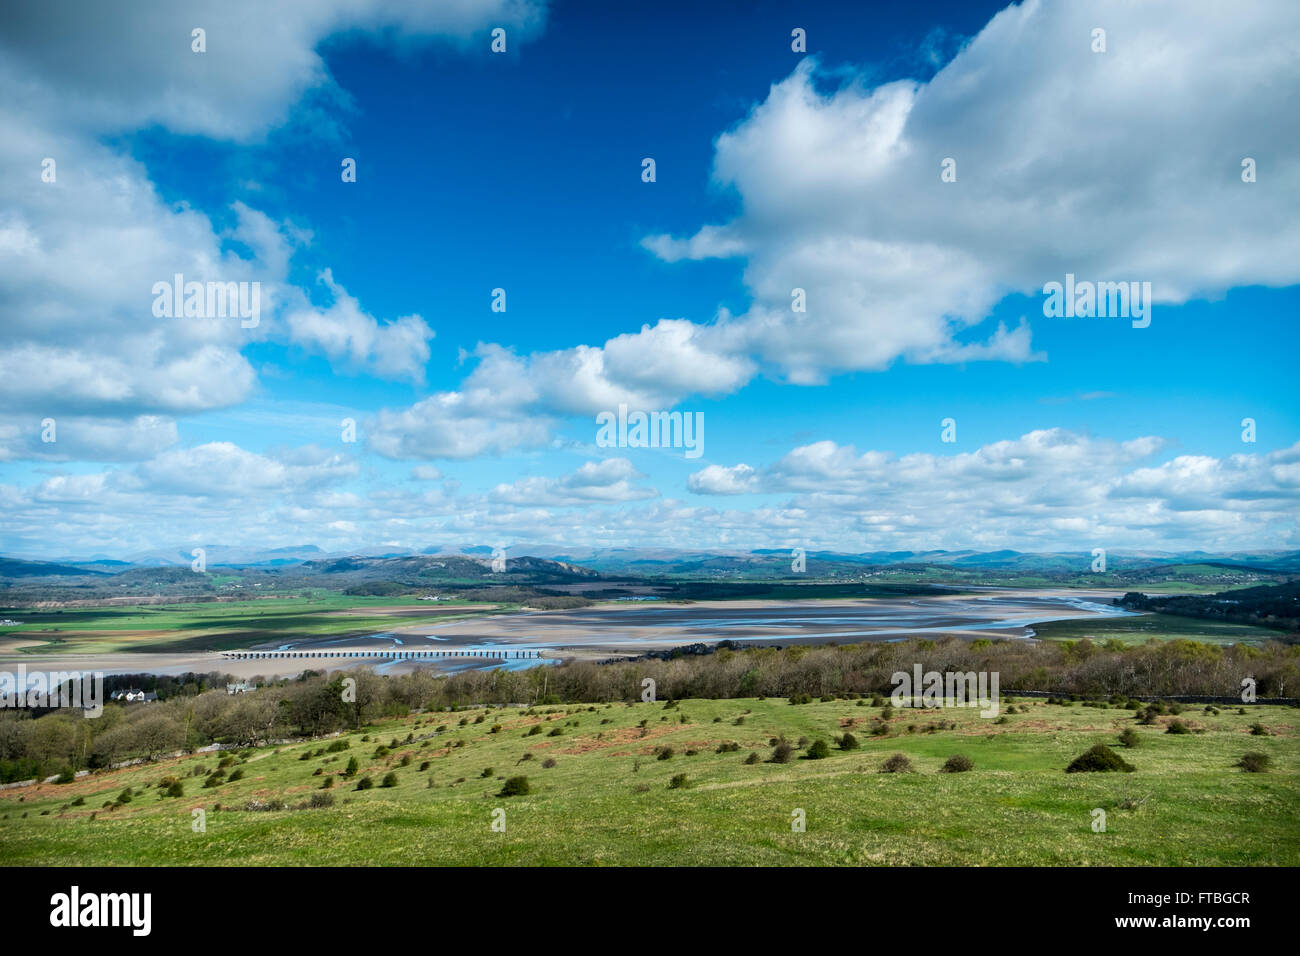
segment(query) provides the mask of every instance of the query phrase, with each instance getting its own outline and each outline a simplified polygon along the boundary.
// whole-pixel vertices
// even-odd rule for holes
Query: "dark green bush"
[[[809,746],[805,757],[810,760],[823,759],[830,755],[830,748],[826,740],[818,739]]]
[[[1096,744],[1083,754],[1073,760],[1066,768],[1066,773],[1085,772],[1132,772],[1136,769],[1104,744]]]
[[[507,779],[497,795],[500,797],[508,797],[520,795],[525,795],[531,792],[529,780],[527,776],[516,776]]]
[[[1258,773],[1268,772],[1271,766],[1272,761],[1269,755],[1259,752],[1248,752],[1235,764],[1245,772]]]
[[[885,760],[881,767],[879,772],[884,773],[911,773],[915,772],[910,759],[905,755],[901,753],[896,753]]]

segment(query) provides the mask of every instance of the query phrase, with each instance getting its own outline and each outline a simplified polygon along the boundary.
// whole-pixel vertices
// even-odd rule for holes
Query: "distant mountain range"
[[[621,548],[579,549],[519,545],[505,549],[507,572],[520,577],[571,581],[608,575],[645,577],[784,576],[790,574],[793,555],[790,549],[766,549],[743,552]],[[207,568],[250,569],[305,577],[342,575],[367,579],[411,580],[436,578],[474,580],[490,574],[493,548],[483,545],[426,548],[420,551],[380,549],[358,552],[327,553],[313,544],[262,550],[206,544],[203,552]],[[1003,550],[989,552],[936,550],[930,551],[881,551],[856,554],[810,550],[803,556],[809,576],[890,567],[1057,574],[1086,573],[1094,560],[1090,552],[1033,553]],[[67,557],[52,562],[0,556],[0,579],[103,577],[150,569],[189,569],[194,558],[189,549],[144,551],[118,559],[97,556],[90,560]],[[1233,568],[1275,574],[1300,573],[1300,551],[1202,552],[1111,551],[1106,554],[1107,569],[1114,571],[1190,566]]]

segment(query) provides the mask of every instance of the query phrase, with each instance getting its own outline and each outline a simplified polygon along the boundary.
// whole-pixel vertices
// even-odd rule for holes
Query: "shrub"
[[[753,765],[759,763],[761,759],[757,753],[758,752],[751,752],[744,761],[744,764],[749,765]]]
[[[770,760],[775,763],[782,764],[788,763],[792,757],[794,749],[788,742],[782,741],[775,746]]]
[[[1259,722],[1255,722],[1250,727],[1250,734],[1257,736],[1268,736],[1270,735],[1266,728]]]
[[[967,772],[973,769],[973,761],[965,755],[961,754],[954,754],[948,758],[940,769],[940,773],[960,773]]]
[[[809,746],[806,755],[806,759],[814,760],[817,759],[823,759],[829,756],[830,750],[828,743],[824,740],[818,739]]]
[[[837,741],[839,748],[844,751],[849,751],[858,749],[861,745],[853,734],[846,732]]]
[[[519,795],[525,795],[531,792],[529,780],[527,776],[517,776],[507,778],[497,796],[502,797],[507,797]]]
[[[350,749],[350,743],[346,740],[337,740],[330,744],[325,750],[329,753],[335,753]]]
[[[374,783],[370,776],[366,775],[361,778],[358,782],[355,789],[358,790],[367,790],[374,787]]]
[[[668,789],[679,789],[688,788],[690,785],[687,775],[683,773],[680,773],[671,778]]]
[[[1188,734],[1192,731],[1180,720],[1175,719],[1170,723],[1165,732],[1167,734],[1173,734],[1177,735]]]
[[[350,758],[343,774],[346,777],[351,777],[356,775],[359,771],[359,764],[356,757],[354,756]]]
[[[268,801],[264,801],[256,799],[250,800],[244,807],[244,811],[277,811],[284,810],[286,806],[282,799],[277,798],[273,798]]]
[[[486,767],[481,773],[481,778],[491,778],[494,774],[494,769],[491,767]]]
[[[419,767],[419,771],[422,772],[427,771],[431,765],[431,761],[426,760],[421,763]]]
[[[1235,765],[1246,772],[1257,773],[1268,772],[1271,766],[1271,756],[1260,752],[1246,752]]]
[[[1082,772],[1133,772],[1135,768],[1104,744],[1096,744],[1083,754],[1073,760],[1067,767],[1065,772],[1069,773]]]
[[[383,777],[381,786],[385,788],[389,788],[397,786],[398,782],[398,775],[394,772],[389,772]]]
[[[657,760],[666,760],[670,759],[674,756],[675,752],[672,747],[663,747],[658,750]]]
[[[546,769],[550,769],[557,766],[557,761],[553,758],[548,757],[542,762],[541,766]]]
[[[915,772],[910,759],[905,755],[901,753],[896,753],[885,760],[881,767],[879,772],[884,773],[911,773]]]
[[[178,798],[184,796],[183,785],[179,779],[174,779],[166,789],[165,796]]]
[[[1133,748],[1139,745],[1141,738],[1139,734],[1131,727],[1127,727],[1119,734],[1119,741],[1121,745],[1127,748]]]
[[[322,782],[321,789],[329,789],[334,786],[335,778],[332,776],[326,776]]]
[[[335,800],[334,795],[316,792],[312,794],[307,804],[307,807],[313,809],[333,807]]]

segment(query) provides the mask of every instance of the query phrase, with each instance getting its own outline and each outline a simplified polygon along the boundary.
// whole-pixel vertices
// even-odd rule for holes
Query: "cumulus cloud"
[[[1265,541],[1298,543],[1297,506],[1300,501],[1300,444],[1275,452],[1224,457],[1179,456],[1160,464],[1147,463],[1169,445],[1164,439],[1148,436],[1122,441],[1094,438],[1057,428],[1041,430],[958,454],[896,454],[821,441],[796,448],[766,467],[712,465],[690,476],[689,489],[699,494],[763,493],[790,496],[783,505],[756,509],[755,520],[787,531],[772,531],[777,545],[816,543],[867,550],[895,548],[1016,548],[1030,550],[1087,550],[1095,546],[1115,548],[1162,547],[1173,541],[1197,548],[1256,546]]]
[[[688,490],[698,494],[721,495],[734,495],[752,493],[758,489],[758,475],[755,469],[748,465],[743,463],[733,466],[709,465],[688,477]]]
[[[587,462],[573,473],[559,478],[531,477],[520,479],[510,484],[499,484],[489,495],[490,501],[519,506],[562,506],[591,503],[612,503],[636,501],[656,497],[658,492],[652,488],[634,486],[633,482],[642,477],[626,458],[612,458],[599,462]]]
[[[366,429],[368,447],[382,456],[393,459],[466,459],[484,455],[500,455],[515,449],[539,447],[550,439],[551,425],[547,419],[520,415],[508,408],[497,408],[475,401],[474,396],[458,392],[442,392],[426,398],[405,409],[380,411]]]
[[[287,451],[276,457],[254,453],[228,442],[213,442],[191,448],[168,451],[139,466],[129,475],[120,476],[121,486],[157,494],[206,495],[239,497],[267,493],[295,492],[337,482],[358,474],[360,468],[349,456],[315,447],[308,447]]]
[[[0,461],[31,460],[58,461],[127,461],[147,459],[178,443],[178,431],[174,420],[159,416],[142,415],[126,420],[77,417],[65,417],[56,419],[12,418],[0,422]]]
[[[683,320],[662,320],[655,325],[610,339],[601,347],[582,346],[521,356],[496,344],[480,344],[472,355],[478,363],[457,390],[439,393],[404,409],[382,410],[368,428],[370,447],[389,458],[465,458],[483,454],[501,454],[513,449],[539,447],[552,439],[556,414],[588,415],[617,410],[620,404],[644,411],[665,410],[692,394],[722,395],[742,385],[752,372],[748,360],[715,352],[709,333]]]
[[[461,42],[492,27],[505,27],[519,42],[535,36],[545,21],[546,3],[521,0],[320,0],[269,5],[257,0],[201,0],[180,5],[166,0],[143,0],[117,5],[71,0],[11,0],[5,7],[0,53],[24,79],[22,88],[38,110],[93,132],[114,132],[159,124],[177,132],[238,141],[253,139],[286,119],[290,108],[311,90],[341,97],[316,47],[329,35],[351,30],[381,35],[394,43],[437,37]],[[206,53],[193,53],[191,33],[197,26],[206,31]],[[132,50],[130,69],[123,69],[122,49]]]
[[[929,82],[900,81],[872,87],[859,77],[830,90],[814,59],[805,59],[743,121],[717,139],[713,180],[736,194],[742,211],[732,222],[706,225],[686,239],[652,235],[642,243],[665,260],[744,255],[752,305],[742,316],[723,315],[719,336],[800,382],[816,382],[837,371],[882,368],[892,362],[1034,361],[1028,326],[981,335],[975,328],[1007,293],[1036,294],[1069,271],[1089,280],[1150,281],[1159,302],[1178,303],[1242,284],[1286,285],[1300,280],[1300,225],[1286,200],[1300,189],[1300,128],[1276,120],[1300,94],[1289,38],[1300,26],[1300,7],[1273,3],[1245,12],[1208,0],[1130,4],[1119,0],[1085,5],[1027,1],[1001,11]],[[1247,155],[1268,166],[1268,182],[1242,183],[1240,164]],[[1091,30],[1102,23],[1109,33],[1108,53],[1091,52]],[[807,313],[791,311],[793,288],[806,289]],[[956,160],[956,182],[941,182],[940,163]]]
[[[184,203],[163,200],[144,166],[114,146],[111,136],[158,124],[170,132],[243,142],[261,138],[311,96],[343,101],[316,48],[327,38],[347,30],[373,33],[390,45],[435,39],[463,43],[490,27],[503,26],[518,44],[537,34],[545,18],[545,3],[522,0],[455,0],[437,5],[406,0],[327,0],[271,6],[252,0],[210,0],[184,5],[152,0],[111,7],[99,3],[19,0],[5,5],[0,41],[0,86],[16,94],[0,100],[0,163],[15,173],[0,179],[0,290],[6,313],[0,328],[0,403],[41,416],[119,417],[194,412],[236,405],[253,395],[258,376],[242,352],[248,345],[285,334],[273,317],[285,306],[295,307],[294,339],[360,371],[419,381],[431,331],[418,315],[379,324],[339,287],[329,309],[313,310],[300,291],[287,284],[290,258],[311,233],[238,202],[212,218]],[[164,318],[153,315],[153,284],[171,281],[177,273],[198,282],[259,282],[264,321],[249,329],[237,319]],[[206,53],[191,52],[191,29],[206,29]],[[122,50],[131,50],[129,69],[123,69]]]
[[[429,341],[435,333],[419,315],[410,315],[382,324],[362,310],[358,301],[334,280],[331,270],[325,269],[318,280],[329,289],[334,302],[326,309],[304,308],[288,313],[286,320],[291,341],[358,369],[366,370],[380,377],[406,379],[422,384],[424,380],[424,368],[430,357]]]
[[[46,476],[29,485],[0,484],[0,504],[7,516],[0,544],[9,554],[125,553],[167,544],[280,546],[311,528],[313,542],[328,550],[359,549],[380,541],[417,550],[445,541],[549,543],[566,547],[629,546],[703,549],[807,547],[849,551],[953,549],[1068,551],[1143,549],[1225,550],[1300,547],[1300,443],[1276,452],[1225,456],[1184,455],[1158,462],[1168,443],[1151,436],[1116,442],[1052,428],[950,454],[906,454],[821,442],[798,447],[766,466],[709,466],[690,482],[700,494],[762,493],[770,498],[755,508],[729,508],[659,496],[626,458],[598,459],[560,476],[531,476],[478,493],[461,493],[453,481],[357,487],[361,469],[348,457],[313,446],[257,453],[222,442],[164,452],[137,466]]]

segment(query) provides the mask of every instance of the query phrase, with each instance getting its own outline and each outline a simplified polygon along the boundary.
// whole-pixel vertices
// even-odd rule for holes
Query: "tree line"
[[[1233,696],[1241,694],[1243,678],[1252,678],[1258,698],[1295,696],[1300,681],[1300,646],[1282,644],[1220,646],[1182,640],[1131,645],[1118,643],[993,641],[949,639],[888,643],[717,650],[712,654],[601,663],[577,662],[519,670],[476,670],[441,676],[427,670],[383,677],[365,669],[305,673],[296,679],[275,681],[249,693],[227,695],[225,674],[186,675],[157,684],[165,698],[150,704],[106,704],[102,716],[91,720],[75,712],[0,710],[0,783],[112,764],[216,744],[253,746],[288,737],[315,736],[360,726],[375,718],[477,705],[592,703],[641,700],[651,679],[656,699],[889,695],[892,674],[921,665],[923,672],[998,672],[1002,694],[1042,690],[1086,697],[1135,696]]]

